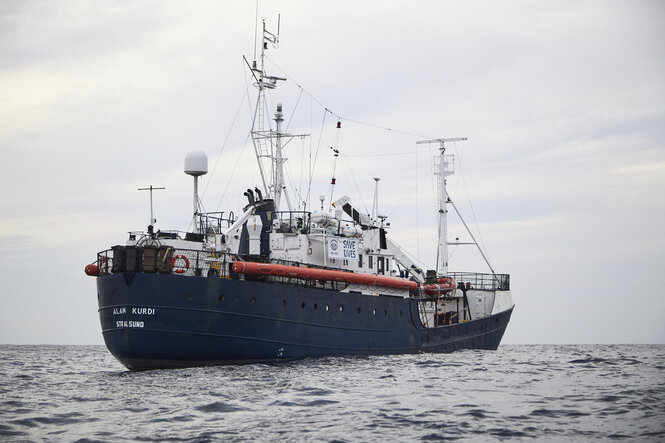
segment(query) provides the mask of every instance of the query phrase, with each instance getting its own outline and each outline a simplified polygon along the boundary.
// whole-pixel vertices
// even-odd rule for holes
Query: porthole
[[[305,302],[302,302],[301,307],[301,309],[304,309],[305,307]]]
[[[188,300],[192,300],[194,296],[194,294],[190,292],[191,293],[188,293],[186,297]]]
[[[250,301],[250,302],[252,305],[256,303],[256,299],[254,298],[253,297]]]
[[[402,317],[402,311],[400,311],[400,317]]]
[[[284,307],[285,305],[286,307],[286,301],[284,298],[282,303]]]
[[[317,310],[318,308],[318,304],[314,304],[314,310]]]
[[[342,312],[343,312],[343,305],[340,305],[339,307],[339,311]]]
[[[224,301],[224,296],[223,294],[219,296],[219,301],[220,303]]]
[[[385,309],[384,312],[384,316],[387,316],[387,309]]]
[[[329,311],[329,305],[326,305],[326,309],[325,307],[326,311]]]
[[[373,309],[372,313],[374,314],[372,315],[376,315],[376,309]]]
[[[359,306],[357,310],[358,314],[362,313],[361,312],[361,308]]]

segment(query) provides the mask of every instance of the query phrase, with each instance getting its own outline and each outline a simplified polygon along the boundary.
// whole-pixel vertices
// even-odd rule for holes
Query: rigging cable
[[[257,44],[258,24],[258,16],[259,2],[260,1],[256,0],[255,20],[255,31],[254,50],[254,59],[252,60],[256,60],[256,55],[257,53],[256,48]]]
[[[312,172],[312,148],[313,138],[310,134],[308,146],[308,177]],[[310,129],[309,133],[312,134],[313,132],[313,101],[310,97]],[[303,210],[306,210],[309,204],[309,187],[308,190],[307,197],[303,202]]]
[[[461,157],[458,151],[456,142],[453,142],[454,148],[458,158],[458,162],[460,173],[465,190],[467,198],[476,227],[479,235],[482,248],[487,256],[488,266],[489,264],[489,254],[485,245],[481,230],[480,230],[479,226],[473,206],[471,201],[462,166]]]
[[[416,209],[416,233],[417,257],[420,262],[420,249],[419,226],[419,219],[418,186],[421,181],[416,181],[416,185],[415,189],[416,193],[415,203]],[[417,179],[418,175],[418,153],[416,148],[416,152],[415,161],[416,162],[415,169],[415,174]]]
[[[218,211],[221,206],[222,202],[233,178],[234,174],[238,169],[238,164],[241,158],[248,143],[251,133],[248,133],[242,148],[238,156],[234,166],[231,170],[231,173],[228,180],[217,206]]]
[[[300,201],[301,201],[302,201],[302,182],[300,183],[300,187],[296,187],[295,184],[295,180],[294,180],[287,162],[284,165],[284,170],[287,177],[290,182],[291,186],[291,187],[295,192]],[[301,163],[301,172],[302,170],[302,161]],[[303,138],[306,138],[301,136],[300,138],[305,139]],[[298,207],[300,207],[300,202],[299,203]]]
[[[234,174],[237,170],[238,163],[243,154],[247,144],[247,142],[251,135],[251,131],[247,135],[240,153],[232,170],[226,185],[216,208],[216,211],[219,211],[220,207],[228,189]],[[246,89],[246,93],[245,97],[249,97],[249,81],[245,73]],[[247,100],[249,116],[252,118],[253,113],[251,104],[249,99]]]
[[[415,262],[420,265],[421,269],[427,269],[432,268],[418,258],[414,256],[408,251],[405,249],[401,248],[401,252],[403,253],[409,258]]]
[[[365,211],[365,213],[369,213],[367,206],[362,196],[362,192],[361,192],[354,174],[353,175],[353,170],[350,165],[348,159],[349,156],[342,154],[342,155],[345,160],[347,164],[347,170],[350,174],[354,183],[356,188],[357,194],[359,197]]]
[[[218,153],[215,163],[206,183],[203,193],[201,195],[201,199],[204,197],[209,186],[215,173],[217,167],[222,154],[226,147],[232,130],[234,126],[239,113],[245,100],[248,96],[248,92],[247,90],[240,103],[233,119],[231,125],[224,141]]]
[[[321,129],[318,142],[313,164],[311,164],[311,152],[310,155],[310,172],[309,176],[307,196],[306,200],[308,206],[310,206],[311,188],[313,177],[313,170],[315,167],[321,143],[323,130],[325,126],[325,122],[326,118],[328,112],[331,112],[325,107],[324,114]]]
[[[301,158],[300,165],[300,173],[298,185],[299,195],[298,209],[299,211],[304,203],[302,194],[303,188],[302,186],[303,182],[303,171],[305,163],[305,137],[301,137],[301,147],[300,160]]]
[[[332,201],[334,189],[336,182],[335,174],[336,170],[336,166],[339,155],[339,150],[332,147],[330,147],[334,154],[333,168],[332,175],[330,191],[329,207],[328,208],[329,212],[332,207]]]
[[[393,153],[375,154],[368,154],[346,155],[346,157],[355,158],[364,158],[385,157],[397,156],[408,155],[413,155],[414,153],[413,151],[410,151],[406,152]]]
[[[288,163],[284,162],[284,169],[288,177],[291,182],[291,186],[295,191],[300,201],[302,198],[302,167],[303,163],[301,160],[301,174],[299,187],[295,187],[295,181],[291,175],[289,168]],[[287,125],[284,134],[288,134],[288,131],[294,115],[298,107],[303,91],[301,90],[299,94],[294,107],[290,116],[287,120]],[[282,146],[283,150],[291,140],[288,140]],[[299,200],[298,207],[300,207],[300,202]],[[301,153],[301,159],[302,157],[302,151]]]
[[[278,65],[269,57],[266,54],[265,58],[284,75],[288,78],[299,88],[303,91],[314,101],[333,115],[335,115],[339,120],[343,120],[388,131],[421,138],[432,138],[427,136],[397,129],[366,122],[345,117],[333,112],[303,87],[291,76]]]
[[[296,110],[299,104],[303,91],[302,89],[301,89],[295,104],[292,112],[291,115],[287,121],[287,126],[284,133],[288,133],[289,128]]]

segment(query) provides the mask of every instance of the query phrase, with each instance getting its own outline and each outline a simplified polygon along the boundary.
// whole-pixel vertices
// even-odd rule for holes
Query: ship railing
[[[232,264],[236,261],[243,260],[266,263],[331,270],[340,270],[335,268],[281,259],[271,259],[256,256],[248,257],[241,257],[235,254],[203,250],[195,250],[175,248],[168,246],[115,246],[112,248],[99,252],[97,256],[97,275],[101,276],[126,272],[150,273],[155,274],[169,274],[185,276],[200,276],[204,277],[257,280],[264,280],[301,286],[324,288],[331,288],[337,290],[343,290],[348,284],[343,282],[331,281],[323,281],[278,275],[242,275],[232,272]]]
[[[276,231],[286,233],[292,232],[296,233],[297,232],[303,233],[309,230],[311,213],[307,211],[275,211],[273,214],[273,223],[276,224]]]
[[[510,290],[510,276],[507,274],[493,274],[469,272],[453,272],[449,274],[458,284],[463,283],[465,287],[470,289],[491,290]]]
[[[242,259],[234,254],[205,250],[178,249],[167,246],[114,246],[113,248],[99,252],[97,256],[97,267],[98,275],[102,275],[126,272],[135,272],[154,273],[225,278],[238,278],[238,275],[231,272],[231,266],[234,261]],[[454,272],[449,275],[454,278],[457,283],[462,283],[466,288],[484,290],[510,290],[510,276],[506,274],[492,274],[468,272]],[[299,262],[277,259],[270,259],[258,257],[251,257],[253,261],[303,267],[313,267],[323,269],[338,269]],[[299,282],[290,277],[270,276],[271,280],[294,284],[311,284],[307,282]]]
[[[115,274],[125,272],[134,272],[168,274],[173,274],[187,276],[212,276],[224,278],[230,277],[231,272],[230,267],[234,260],[233,254],[211,251],[182,249],[165,246],[114,246],[113,248],[99,252],[97,256],[97,269],[98,275]]]
[[[312,267],[322,269],[337,270],[333,268],[280,259],[270,259],[262,257],[242,258],[235,254],[205,250],[196,250],[176,248],[165,246],[115,246],[110,249],[99,252],[97,256],[98,275],[114,274],[125,272],[137,272],[152,273],[229,278],[235,278],[239,276],[231,272],[231,266],[234,261],[242,260],[302,267]],[[270,276],[273,280],[282,281],[289,278]]]
[[[236,220],[234,213],[232,211],[225,217],[223,212],[208,212],[199,214],[199,232],[206,234],[218,234],[222,232],[223,227],[227,228],[231,226]]]

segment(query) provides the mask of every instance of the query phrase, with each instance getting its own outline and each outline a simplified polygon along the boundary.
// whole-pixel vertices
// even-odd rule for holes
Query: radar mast
[[[265,19],[262,20],[262,34],[261,51],[259,65],[255,59],[250,68],[255,80],[254,86],[259,90],[255,108],[251,134],[265,195],[274,199],[275,209],[279,212],[281,198],[284,194],[289,211],[293,210],[285,182],[283,165],[286,160],[282,152],[284,138],[303,137],[309,134],[294,135],[282,132],[283,115],[282,104],[278,102],[274,115],[274,119],[276,123],[276,131],[265,127],[267,110],[265,96],[266,90],[276,89],[278,81],[286,81],[286,78],[267,75],[265,71],[265,54],[270,44],[276,49],[279,44],[279,26],[280,20],[278,15],[278,31],[276,35],[266,29]],[[270,171],[270,177],[266,176],[268,167]],[[270,166],[263,164],[269,162]]]
[[[450,175],[454,174],[454,165],[452,161],[452,155],[445,156],[445,142],[466,141],[467,137],[458,137],[456,138],[442,138],[418,141],[417,144],[439,143],[440,154],[434,158],[435,164],[435,174],[438,178],[437,195],[438,222],[437,257],[436,270],[438,276],[446,276],[448,273],[448,254],[447,231],[447,209],[446,204],[448,200],[446,189],[446,177]]]

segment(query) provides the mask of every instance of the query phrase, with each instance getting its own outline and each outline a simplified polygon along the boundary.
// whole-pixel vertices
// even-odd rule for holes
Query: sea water
[[[568,440],[613,439],[665,441],[665,345],[503,345],[496,351],[464,351],[454,353],[308,359],[278,364],[263,364],[129,372],[116,361],[103,346],[23,346],[0,345],[0,441],[307,441],[530,440]]]

